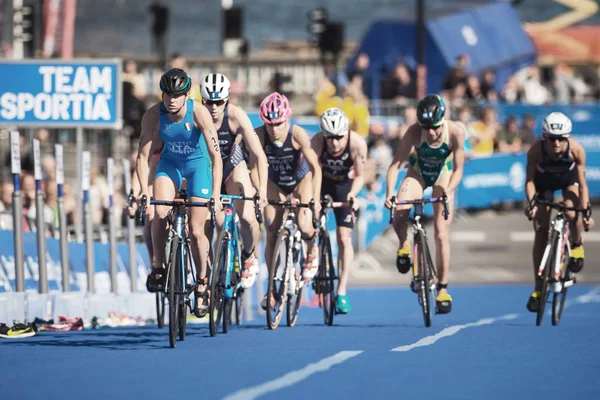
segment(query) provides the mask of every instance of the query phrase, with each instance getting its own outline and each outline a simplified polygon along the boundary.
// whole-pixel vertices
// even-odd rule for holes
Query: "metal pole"
[[[67,225],[63,189],[64,181],[63,145],[59,144],[55,144],[55,150],[56,170],[55,177],[57,185],[58,197],[59,230],[60,252],[62,275],[62,288],[63,292],[70,292],[70,274],[68,250],[68,246]]]
[[[135,243],[135,219],[131,217],[127,219],[127,238],[129,250],[129,262],[130,274],[131,292],[133,293],[137,292],[137,259]],[[129,194],[131,190],[131,182],[130,165],[129,160],[124,159],[123,162],[125,189],[127,194]]]
[[[417,31],[416,38],[417,60],[417,83],[416,87],[417,91],[416,95],[419,99],[425,96],[427,89],[427,72],[425,56],[426,43],[425,36],[425,0],[417,0]]]
[[[83,202],[85,226],[85,238],[86,258],[88,293],[95,293],[95,287],[94,246],[92,227],[91,205],[89,201],[90,174],[91,160],[90,151],[84,151],[81,156],[82,176],[81,186],[83,190]]]
[[[45,212],[44,193],[42,189],[42,172],[41,163],[40,144],[38,139],[33,139],[34,169],[34,175],[36,183],[36,219],[37,241],[39,280],[39,293],[44,294],[48,294],[48,282],[46,260],[46,235]]]
[[[82,231],[84,222],[82,216],[81,208],[82,202],[81,194],[83,190],[81,185],[82,181],[82,168],[81,161],[83,150],[83,127],[76,127],[76,148],[77,170],[77,189],[75,193],[75,198],[76,202],[79,206],[75,210],[76,220],[75,227],[76,239],[78,242],[82,242]]]
[[[20,187],[21,159],[20,158],[20,135],[18,131],[11,131],[10,135],[11,145],[11,168],[13,176],[14,191],[13,194],[13,221],[14,243],[15,275],[16,292],[25,292],[24,267],[23,221],[22,198]]]
[[[114,161],[112,158],[108,158],[107,163],[107,177],[109,196],[109,231],[110,267],[111,288],[113,293],[118,294],[117,279],[117,259],[116,255],[117,251],[116,232],[115,218],[114,201],[113,197],[114,195]]]
[[[24,47],[22,38],[23,32],[23,27],[21,22],[15,23],[15,20],[19,18],[22,21],[22,16],[23,0],[12,0],[13,4],[12,9],[12,16],[13,36],[12,34],[13,42],[13,58],[18,60],[23,59],[24,55]]]

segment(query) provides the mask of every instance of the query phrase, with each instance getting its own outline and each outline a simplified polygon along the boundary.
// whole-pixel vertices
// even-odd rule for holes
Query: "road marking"
[[[518,231],[516,232],[510,232],[509,236],[509,240],[513,242],[525,242],[527,241],[532,242],[534,239],[534,231]],[[589,242],[600,242],[600,232],[583,232],[584,243]]]
[[[442,338],[451,336],[466,328],[483,326],[486,325],[490,325],[498,321],[507,320],[513,320],[517,318],[518,314],[508,314],[506,315],[494,318],[487,318],[474,322],[461,325],[456,325],[448,327],[437,333],[437,334],[425,337],[414,343],[409,345],[400,346],[393,349],[390,351],[401,352],[407,352],[415,348],[428,346],[433,344]]]
[[[579,296],[574,299],[567,299],[565,305],[564,309],[576,304],[600,303],[600,286],[596,286],[591,290],[587,293]],[[548,310],[547,315],[551,315],[552,311],[551,306],[549,312]]]
[[[486,242],[486,236],[485,232],[481,231],[455,231],[450,233],[450,240],[456,242]]]
[[[326,371],[332,367],[358,355],[364,351],[342,351],[332,356],[325,358],[315,363],[312,363],[299,370],[292,371],[276,379],[248,388],[240,390],[225,397],[224,400],[246,400],[255,399],[261,396],[293,385],[306,379],[316,373]]]

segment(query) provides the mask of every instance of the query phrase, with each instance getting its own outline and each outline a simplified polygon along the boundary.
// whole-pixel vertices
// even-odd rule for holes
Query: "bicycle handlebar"
[[[279,206],[292,209],[293,208],[309,208],[312,212],[312,218],[313,228],[318,229],[318,221],[315,214],[315,203],[313,198],[309,203],[302,203],[290,200],[283,201],[277,200],[268,200],[268,205]]]
[[[127,199],[127,203],[129,207],[132,207],[136,200],[135,196],[134,195],[133,189],[131,189],[129,194],[128,195]],[[129,215],[130,220],[135,218],[135,215]]]
[[[445,193],[440,197],[426,199],[402,200],[396,200],[396,196],[392,196],[390,200],[393,206],[390,209],[390,213],[389,224],[393,224],[394,216],[394,212],[397,206],[409,204],[414,205],[421,205],[421,206],[425,204],[443,202],[443,215],[445,220],[447,220],[449,216],[449,213],[447,201],[447,196]]]
[[[250,201],[254,201],[255,216],[259,224],[263,224],[263,219],[259,204],[259,196],[260,195],[256,194],[252,197],[239,196],[233,195],[222,194],[221,199],[222,201],[228,199],[233,200]]]
[[[588,221],[592,214],[591,206],[588,202],[588,205],[586,209],[569,206],[563,203],[550,202],[545,200],[539,199],[536,193],[533,198],[530,202],[528,207],[526,210],[528,219],[530,222],[533,218],[530,213],[537,203],[537,205],[544,205],[556,210],[560,212],[571,211],[583,214],[583,219],[585,232],[589,230],[589,226]]]
[[[211,216],[211,225],[214,230],[216,224],[215,219],[215,213],[214,209],[215,201],[212,197],[208,202],[191,202],[181,198],[177,198],[171,201],[163,200],[151,200],[150,205],[160,206],[179,207],[205,207],[209,208]],[[140,221],[142,225],[145,225],[145,211],[147,207],[147,198],[144,194],[141,199],[141,206]]]

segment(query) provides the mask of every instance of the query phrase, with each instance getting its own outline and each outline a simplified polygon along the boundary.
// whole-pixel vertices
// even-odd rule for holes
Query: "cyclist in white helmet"
[[[329,195],[335,202],[344,202],[356,198],[364,184],[364,170],[367,154],[367,145],[364,139],[354,131],[349,130],[349,124],[347,116],[338,108],[329,108],[320,117],[320,123],[321,131],[311,139],[311,144],[318,157],[321,165],[322,175],[321,196]],[[352,232],[355,222],[355,212],[358,208],[358,202],[354,201],[354,210],[347,208],[334,208],[338,249],[338,271],[340,277],[336,297],[336,308],[339,313],[345,314],[351,311],[351,306],[347,293],[347,284],[350,270],[354,257],[354,252],[352,244]]]
[[[527,175],[525,189],[528,202],[532,200],[536,194],[542,199],[548,201],[553,201],[554,191],[561,190],[565,205],[581,208],[590,208],[589,195],[585,172],[586,153],[582,145],[570,136],[572,129],[572,122],[567,116],[559,112],[553,112],[546,117],[542,125],[542,139],[536,142],[528,152],[527,157]],[[533,253],[535,288],[531,295],[527,304],[527,309],[532,312],[538,312],[542,282],[537,276],[537,270],[543,256],[543,252],[546,245],[550,219],[550,211],[545,207],[534,207],[527,207],[526,213],[533,218],[535,234]],[[583,268],[584,254],[582,236],[583,224],[593,227],[593,219],[579,218],[573,212],[569,212],[566,216],[572,220],[571,241],[571,260],[567,270],[573,273],[578,273]]]
[[[227,77],[219,73],[210,73],[202,80],[200,91],[203,103],[210,113],[214,124],[217,129],[223,164],[223,184],[221,190],[222,194],[254,196],[255,190],[252,184],[242,149],[242,140],[248,151],[251,163],[257,165],[259,180],[258,191],[261,208],[266,205],[267,197],[268,166],[266,157],[259,139],[245,111],[229,102],[231,86]],[[259,241],[260,228],[255,216],[254,206],[252,202],[242,201],[235,205],[241,218],[242,258],[243,268],[241,278],[242,287],[249,288],[253,285],[259,268],[259,262],[255,255],[255,249]],[[224,218],[222,214],[218,217],[218,225],[222,226]]]

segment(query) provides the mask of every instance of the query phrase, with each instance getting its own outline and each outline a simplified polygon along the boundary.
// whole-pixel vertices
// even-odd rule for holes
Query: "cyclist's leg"
[[[297,216],[298,226],[301,232],[302,238],[307,243],[307,256],[304,261],[303,270],[303,278],[310,280],[313,279],[317,272],[319,263],[318,258],[318,248],[316,245],[316,231],[312,223],[313,213],[307,208],[298,210]],[[308,203],[313,199],[312,172],[308,172],[298,183],[294,189],[294,197],[298,199],[302,203]]]
[[[576,273],[582,270],[584,263],[584,252],[582,234],[584,228],[583,223],[583,218],[577,213],[570,211],[565,214],[571,223],[571,255],[572,257],[569,264],[569,270]],[[581,208],[579,193],[579,188],[577,184],[571,185],[563,189],[563,196],[565,204],[570,207]]]
[[[209,307],[207,291],[208,278],[207,273],[207,269],[210,246],[210,241],[209,239],[211,230],[209,216],[211,211],[206,207],[192,207],[189,209],[190,217],[189,223],[191,244],[191,250],[196,270],[197,283],[195,293],[197,301],[195,303],[194,314],[200,318],[205,315]],[[187,176],[187,191],[190,201],[195,202],[204,202],[209,200],[212,195],[212,172],[208,164],[203,162],[190,169],[190,172]],[[202,301],[198,300],[202,297]]]
[[[449,231],[453,216],[454,196],[449,194],[447,202],[449,215],[447,221],[444,217],[443,213],[444,207],[442,203],[434,203],[434,233],[436,252],[436,260],[438,280],[438,294],[436,298],[437,308],[439,313],[447,313],[451,311],[452,298],[447,291],[448,279],[450,263],[450,254]],[[451,173],[448,171],[442,173],[433,187],[432,197],[441,197],[446,190]]]
[[[235,206],[240,218],[241,227],[240,231],[243,247],[242,260],[243,258],[242,286],[247,289],[253,285],[259,266],[258,260],[254,255],[255,249],[259,242],[260,229],[255,214],[254,203],[249,201],[236,201]],[[227,192],[232,195],[238,195],[242,194],[248,197],[254,196],[255,190],[252,184],[245,161],[243,161],[235,167],[226,183]]]
[[[153,187],[153,195],[156,200],[171,201],[174,199],[177,188],[181,183],[181,175],[179,170],[165,160],[161,160],[158,165]],[[153,264],[154,268],[165,268],[165,245],[167,238],[167,217],[170,210],[169,206],[155,206],[155,216],[152,223],[152,240],[154,253]],[[159,274],[151,273],[153,279],[149,280],[148,289],[153,289],[152,291],[160,290],[160,283],[164,284],[166,280],[166,274],[162,274],[159,280],[158,285],[154,285],[154,280],[159,278]]]
[[[406,205],[402,206],[398,206],[395,212],[393,226],[400,243],[400,247],[397,253],[397,257],[396,264],[399,271],[404,274],[408,272],[410,268],[410,246],[407,235],[409,213],[412,207],[411,205]],[[424,185],[421,178],[418,173],[413,167],[409,167],[407,173],[400,186],[396,198],[399,200],[413,200],[422,198],[424,189]]]
[[[282,218],[284,211],[283,207],[278,207],[269,205],[265,207],[265,223],[267,230],[266,234],[265,253],[265,261],[268,267],[270,267],[273,255],[275,241],[277,240],[277,235],[282,223]],[[269,200],[280,201],[285,201],[286,195],[273,181],[269,180],[267,190],[267,196]]]

